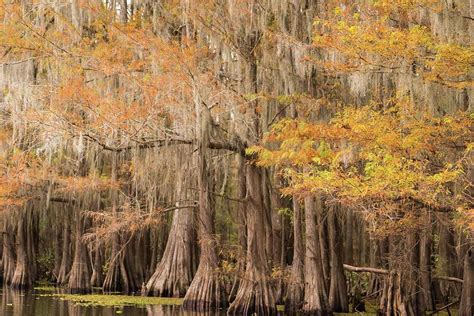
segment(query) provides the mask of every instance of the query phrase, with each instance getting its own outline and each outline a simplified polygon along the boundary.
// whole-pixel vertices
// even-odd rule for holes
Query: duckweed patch
[[[120,295],[98,294],[78,295],[80,294],[51,294],[50,296],[58,297],[65,300],[71,301],[78,305],[87,306],[121,306],[130,305],[134,306],[157,305],[181,305],[184,299],[180,298],[170,298],[154,297],[132,296]]]
[[[40,285],[36,286],[32,289],[39,291],[53,292],[59,289],[60,288],[50,285]]]

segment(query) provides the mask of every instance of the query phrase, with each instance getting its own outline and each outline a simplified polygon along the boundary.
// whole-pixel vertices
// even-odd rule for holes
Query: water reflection
[[[85,306],[75,305],[73,302],[67,301],[59,297],[48,296],[48,294],[52,294],[56,292],[32,291],[20,292],[5,288],[2,289],[1,296],[0,315],[5,316],[64,316],[115,316],[119,315],[134,316],[146,316],[150,315],[157,316],[169,316],[173,315],[186,316],[224,316],[225,312],[199,313],[183,312],[179,306],[150,305],[142,307],[129,306],[119,307]]]

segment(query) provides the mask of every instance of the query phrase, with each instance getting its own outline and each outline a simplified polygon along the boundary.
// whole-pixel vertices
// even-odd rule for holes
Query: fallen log
[[[369,267],[361,267],[353,266],[346,264],[343,265],[343,266],[345,270],[352,272],[361,273],[365,273],[363,272],[378,274],[387,275],[389,274],[389,270],[377,268]],[[463,283],[463,280],[458,278],[453,277],[441,276],[432,276],[433,279],[459,283]]]

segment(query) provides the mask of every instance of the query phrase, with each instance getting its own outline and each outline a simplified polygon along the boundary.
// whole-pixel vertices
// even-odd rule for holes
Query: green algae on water
[[[88,294],[84,295],[74,294],[51,294],[50,296],[58,297],[65,300],[74,302],[75,304],[83,306],[121,306],[130,305],[135,306],[158,305],[181,305],[183,300],[182,298],[172,298],[154,297],[134,296],[120,295],[98,294]]]
[[[60,289],[61,288],[50,285],[41,285],[33,287],[33,289],[39,291],[52,292],[56,291]]]

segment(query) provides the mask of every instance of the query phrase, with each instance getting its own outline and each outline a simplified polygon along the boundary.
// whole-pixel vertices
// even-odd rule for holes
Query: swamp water
[[[91,296],[95,298],[92,302],[78,301],[66,299],[61,296],[63,291],[57,290],[33,290],[25,292],[14,291],[9,289],[3,288],[0,292],[1,297],[0,302],[0,315],[3,316],[117,316],[121,315],[128,316],[147,316],[152,315],[163,316],[180,315],[184,316],[193,315],[199,316],[205,314],[201,313],[193,313],[183,312],[180,306],[149,304],[143,304],[143,302],[137,305],[122,305],[117,301],[118,295],[111,295],[110,297],[112,302],[107,302],[108,295],[103,295]],[[225,316],[225,312],[219,313],[206,314],[206,315]],[[84,296],[76,296],[80,298]]]
[[[174,299],[150,297],[96,294],[88,295],[74,295],[66,294],[63,290],[52,287],[40,287],[30,291],[22,292],[16,291],[6,288],[0,289],[0,316],[117,316],[121,315],[128,316],[169,316],[173,315],[184,316],[226,316],[225,311],[208,313],[188,312],[182,311],[180,304],[182,299]],[[334,314],[337,315],[375,315],[375,313],[363,313],[349,314]],[[285,313],[279,312],[280,316]]]

